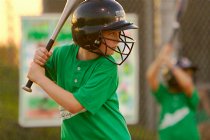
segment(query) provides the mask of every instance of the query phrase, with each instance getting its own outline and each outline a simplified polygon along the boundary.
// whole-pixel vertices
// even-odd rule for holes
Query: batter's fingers
[[[46,55],[48,55],[48,52],[46,48],[40,48],[41,51]]]
[[[41,66],[45,66],[43,65],[46,64],[36,59],[34,59],[34,62]]]
[[[48,53],[48,57],[50,57],[52,55],[53,51],[51,49]]]
[[[43,60],[44,59],[47,60],[48,58],[48,54],[47,54],[40,50],[38,50],[35,55],[36,56],[34,57],[39,56],[37,59],[39,59],[40,56]]]
[[[48,59],[44,59],[44,58],[37,55],[34,57],[35,62],[39,62],[45,64],[47,60]]]
[[[37,56],[37,58],[40,62],[44,63],[48,60],[42,57],[38,56]]]

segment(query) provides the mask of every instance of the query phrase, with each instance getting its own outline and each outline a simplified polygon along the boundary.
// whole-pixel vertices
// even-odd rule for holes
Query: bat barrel
[[[63,26],[65,22],[68,18],[74,5],[75,5],[76,0],[67,0],[66,4],[65,5],[64,9],[59,20],[53,33],[51,37],[51,39],[55,40],[56,39],[58,34]]]

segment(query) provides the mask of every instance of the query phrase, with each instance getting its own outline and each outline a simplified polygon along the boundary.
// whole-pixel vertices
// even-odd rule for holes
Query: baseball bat
[[[172,44],[176,37],[180,28],[180,24],[181,18],[182,18],[187,6],[187,0],[177,0],[176,6],[175,11],[176,9],[175,16],[176,16],[173,24],[173,31],[171,36],[169,40],[169,43]]]
[[[53,33],[50,38],[46,46],[46,48],[49,52],[52,47],[56,38],[64,24],[67,19],[72,11],[76,2],[76,0],[67,0],[67,1],[64,8],[59,20],[53,32]],[[33,82],[30,80],[28,80],[25,86],[22,87],[22,89],[28,92],[32,92],[31,85],[32,87]]]

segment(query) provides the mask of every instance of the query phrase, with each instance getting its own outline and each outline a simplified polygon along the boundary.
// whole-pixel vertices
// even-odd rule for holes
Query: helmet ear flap
[[[94,45],[97,46],[99,46],[101,44],[101,40],[97,39],[94,41]]]
[[[97,48],[101,45],[102,39],[101,35],[99,35],[99,37],[94,41],[93,45],[96,49]]]

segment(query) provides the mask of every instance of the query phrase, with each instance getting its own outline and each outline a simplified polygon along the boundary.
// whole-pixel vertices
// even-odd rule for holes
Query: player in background
[[[199,85],[198,84],[199,92],[200,102],[197,113],[197,118],[196,116],[199,126],[199,130],[201,137],[202,140],[209,140],[210,138],[209,131],[210,133],[210,96],[209,83],[203,83]]]
[[[126,22],[124,9],[119,3],[114,0],[86,0],[77,7],[73,13],[71,22],[73,39],[74,43],[55,48],[52,53],[48,52],[45,48],[38,49],[35,54],[34,61],[31,65],[28,75],[29,79],[37,84],[53,99],[61,106],[60,111],[62,119],[61,130],[61,140],[130,140],[131,138],[124,118],[120,112],[118,98],[116,92],[118,85],[118,79],[117,64],[122,64],[129,55],[132,49],[134,42],[132,38],[127,36],[124,30],[133,29],[137,29],[137,26],[127,21]],[[117,54],[121,57],[120,62],[116,61],[112,55]]]
[[[159,122],[158,126],[159,138],[161,140],[199,140],[200,136],[198,130],[195,115],[199,101],[198,92],[194,84],[193,78],[197,67],[193,66],[190,60],[186,58],[181,58],[176,62],[172,62],[174,61],[171,56],[174,48],[170,44],[166,44],[160,51],[159,55],[157,57],[147,70],[147,80],[153,94],[156,100],[161,107],[161,111],[159,117]],[[163,81],[159,80],[159,74],[163,76]]]

